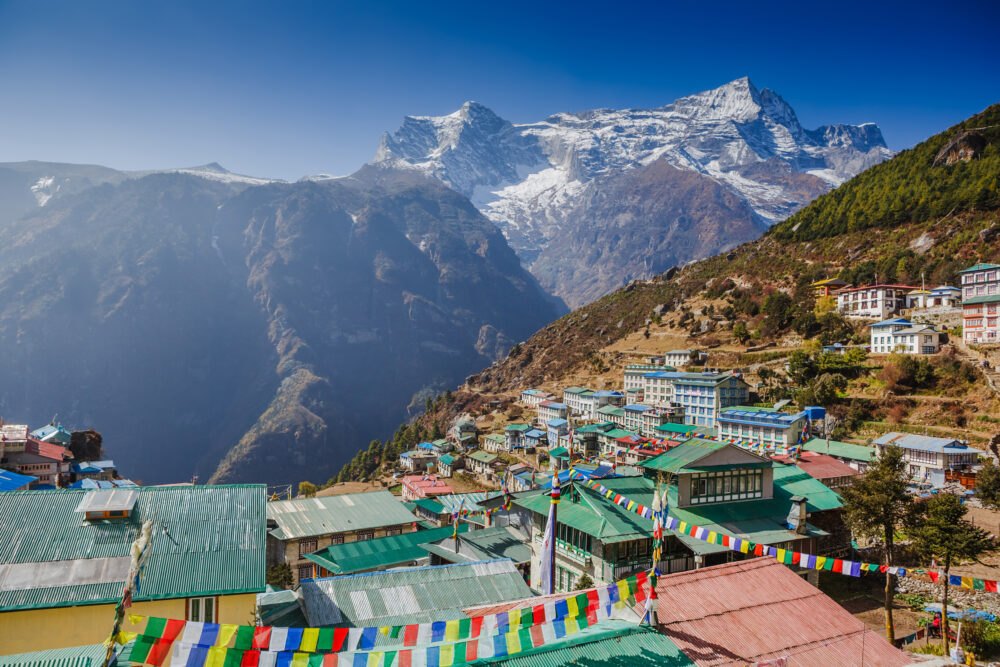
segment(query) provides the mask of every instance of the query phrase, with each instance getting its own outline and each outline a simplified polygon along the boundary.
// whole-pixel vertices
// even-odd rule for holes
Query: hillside
[[[865,336],[863,326],[852,325],[833,314],[817,316],[809,284],[816,280],[838,275],[851,282],[864,283],[878,277],[887,281],[919,281],[922,272],[929,284],[954,283],[957,271],[977,262],[1000,259],[1000,215],[996,198],[998,137],[992,135],[978,162],[932,166],[937,153],[960,129],[988,125],[1000,107],[992,108],[851,179],[760,239],[646,281],[636,281],[552,323],[518,346],[506,357],[473,376],[414,423],[400,429],[385,446],[387,455],[411,443],[412,438],[448,424],[457,414],[503,414],[520,390],[531,387],[554,389],[579,382],[619,381],[624,364],[640,361],[645,355],[678,347],[713,348],[711,365],[749,369],[752,381],[761,380],[757,367],[769,359],[784,360],[808,338],[828,342]],[[918,181],[955,194],[956,204],[941,218],[915,217],[892,225],[885,220],[861,229],[849,229],[848,220],[834,216],[826,220],[833,232],[787,239],[790,229],[801,221],[819,219],[814,206],[828,213],[829,202],[840,193],[874,192],[899,159]],[[939,370],[941,385],[932,390],[945,395],[945,407],[956,414],[946,419],[908,404],[900,428],[905,428],[906,412],[922,419],[965,424],[1000,407],[981,379],[972,385],[961,378],[970,371],[958,361]],[[853,379],[845,394],[858,393],[853,424],[884,417],[898,399],[887,400],[877,366],[868,379]],[[375,456],[361,453],[343,473],[343,478],[375,475]],[[926,192],[903,181],[897,184],[903,208],[916,208]],[[791,393],[793,382],[778,372],[776,389]],[[747,345],[770,344],[775,348],[758,354],[746,354]],[[749,334],[745,342],[735,340],[734,327],[741,322]],[[840,411],[846,416],[856,401],[846,397]],[[979,420],[988,434],[991,422]]]
[[[30,423],[45,423],[56,411],[63,422],[80,428],[99,424],[107,441],[126,443],[116,449],[117,464],[145,483],[185,480],[197,473],[203,481],[290,481],[308,474],[333,474],[358,445],[392,428],[431,396],[507,352],[509,347],[561,313],[524,269],[498,230],[461,195],[430,179],[384,175],[378,184],[358,178],[252,185],[242,180],[176,172],[110,182],[53,198],[23,217],[0,226],[0,328],[0,409]]]

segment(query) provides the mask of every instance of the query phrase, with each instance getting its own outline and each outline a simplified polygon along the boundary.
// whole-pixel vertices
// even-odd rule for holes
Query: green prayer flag
[[[386,651],[383,655],[383,667],[392,667],[395,661],[397,655],[397,651]],[[458,662],[457,660],[454,662]]]
[[[520,646],[522,651],[526,649],[534,646],[531,635],[530,629],[525,628],[518,631],[518,637]]]
[[[782,562],[785,564],[793,564],[793,551],[789,550],[785,550]]]
[[[459,638],[469,638],[471,631],[471,618],[464,618],[459,620]]]
[[[984,580],[975,578],[973,580],[973,590],[985,590]]]
[[[585,616],[589,605],[589,601],[587,597],[586,593],[581,593],[576,596],[577,604],[580,616]]]
[[[244,651],[236,649],[227,649],[225,654],[224,667],[241,667],[242,659]]]
[[[334,632],[335,632],[333,628],[320,628],[318,633],[317,644],[317,651],[331,651],[333,646]]]
[[[399,638],[404,626],[392,626],[388,635],[392,638]]]
[[[244,650],[253,648],[253,642],[255,627],[253,626],[241,626],[243,625],[237,627],[237,633],[235,643],[235,648]]]
[[[630,597],[635,594],[638,589],[637,577],[634,575],[627,578],[626,581],[629,589]]]
[[[523,628],[531,627],[534,624],[533,619],[533,615],[530,609],[526,610],[523,610],[520,616],[520,627]],[[459,625],[460,633],[462,625],[460,621]],[[461,633],[459,637],[462,637]]]
[[[832,557],[827,557],[826,561],[825,561],[823,569],[828,571],[832,571],[834,565],[835,559]]]
[[[131,653],[130,660],[133,662],[144,663],[151,649],[158,638],[153,636],[145,635],[141,635],[135,638]]]
[[[323,654],[316,653],[309,655],[308,663],[308,667],[322,667],[324,657]]]
[[[159,638],[163,637],[164,632],[166,625],[166,619],[162,618],[150,617],[147,622],[146,627],[142,634],[148,637],[152,637]]]

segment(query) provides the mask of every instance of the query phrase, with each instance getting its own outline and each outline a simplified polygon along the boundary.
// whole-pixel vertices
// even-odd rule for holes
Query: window
[[[298,567],[298,578],[300,581],[304,579],[309,579],[313,577],[313,565],[304,565]]]
[[[373,539],[373,531],[359,531],[357,534],[357,541],[365,541]]]
[[[199,597],[197,598],[188,598],[187,620],[193,622],[216,623],[216,606],[214,597]]]
[[[691,503],[696,504],[758,498],[762,497],[762,487],[763,471],[755,469],[734,469],[718,472],[692,474],[691,485]]]
[[[386,536],[390,536],[399,535],[402,533],[402,529],[399,527],[395,527],[393,528],[387,528],[386,532]]]
[[[339,534],[331,536],[331,545],[341,544],[345,543],[344,542],[344,538],[343,534]]]
[[[314,553],[318,549],[317,540],[313,539],[309,540],[300,540],[298,544],[299,548],[299,557],[302,558],[307,554]]]

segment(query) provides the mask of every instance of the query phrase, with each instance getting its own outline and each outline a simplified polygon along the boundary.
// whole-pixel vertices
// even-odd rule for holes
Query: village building
[[[36,477],[38,481],[31,488],[63,488],[71,482],[72,462],[71,455],[68,449],[57,442],[42,441],[29,436],[25,441],[13,441],[5,443],[4,455],[0,466],[13,472]]]
[[[478,436],[478,429],[474,422],[463,420],[456,423],[451,430],[450,436],[455,443],[464,448],[474,448],[477,442]]]
[[[454,493],[454,489],[443,481],[436,475],[426,475],[420,475],[406,476],[401,479],[401,497],[403,501],[414,501],[423,498],[433,498],[443,495],[448,495]]]
[[[531,593],[516,565],[508,559],[397,569],[310,580],[300,586],[301,603],[309,627],[360,627],[389,626],[466,619],[463,608],[531,597]]]
[[[675,366],[686,366],[692,364],[692,354],[693,350],[689,349],[677,349],[666,352],[663,356],[664,360],[664,365]],[[702,358],[701,353],[697,357]],[[658,369],[662,370],[666,369]]]
[[[421,547],[429,557],[429,565],[478,562],[502,559],[508,559],[514,563],[524,578],[526,578],[530,561],[531,550],[518,530],[507,526],[493,526],[482,529],[461,532],[454,538],[450,533],[421,542]]]
[[[881,354],[895,353],[912,354],[935,354],[940,350],[941,342],[941,333],[930,324],[916,324],[904,318],[896,318],[869,325],[870,333],[870,349],[872,353]]]
[[[685,420],[685,411],[684,407],[675,403],[665,407],[659,406],[653,407],[641,414],[639,422],[639,434],[644,437],[650,438],[656,436],[656,429],[665,424],[672,423],[682,424]]]
[[[788,465],[794,465],[810,476],[832,489],[840,489],[849,485],[862,474],[856,469],[830,456],[810,451],[804,451],[795,456],[788,455],[772,456],[772,459]]]
[[[724,440],[733,440],[748,441],[755,444],[771,445],[775,447],[788,447],[798,444],[802,438],[804,427],[808,420],[807,412],[803,411],[791,414],[780,412],[772,408],[761,408],[750,406],[736,406],[720,410],[717,420],[718,436]]]
[[[25,475],[2,469],[0,469],[0,492],[23,490],[27,490],[38,481],[36,477]]]
[[[68,447],[71,441],[72,434],[60,425],[49,424],[34,430],[29,434],[29,437],[43,442],[47,442],[59,444]]]
[[[947,285],[943,285],[929,290],[922,289],[910,291],[906,296],[907,309],[929,309],[934,308],[949,309],[960,308],[962,301],[962,289]]]
[[[484,436],[483,443],[483,449],[488,452],[495,454],[506,450],[506,435],[501,433],[491,433]]]
[[[483,450],[478,450],[468,454],[468,464],[472,472],[483,481],[488,482],[494,481],[497,477],[497,473],[504,463],[499,460],[497,455]]]
[[[623,390],[626,394],[630,391],[635,390],[641,391],[643,387],[643,379],[645,375],[652,372],[677,369],[656,364],[630,364],[625,366],[623,374]]]
[[[578,417],[584,417],[596,410],[595,399],[595,391],[581,387],[570,387],[563,390],[562,402],[568,407],[572,415]]]
[[[837,278],[830,278],[812,283],[813,292],[814,296],[818,298],[827,297],[844,288],[850,284]]]
[[[643,404],[631,404],[623,407],[624,415],[624,420],[622,426],[625,430],[636,432],[640,432],[643,426],[643,417],[644,413],[652,409],[652,406]]]
[[[746,665],[804,665],[830,667],[861,663],[883,667],[901,667],[916,663],[910,654],[894,647],[879,632],[870,630],[842,606],[774,558],[754,558],[661,577],[657,581],[656,617],[658,630],[701,667],[742,667]],[[734,628],[749,628],[748,632],[735,632]],[[795,631],[789,631],[791,621]]]
[[[551,393],[536,389],[528,389],[521,392],[520,397],[520,402],[529,407],[536,408],[542,401],[555,400],[557,397]]]
[[[820,438],[812,438],[802,445],[802,450],[827,455],[862,473],[866,471],[868,466],[878,456],[877,448]]]
[[[400,500],[387,491],[371,492],[267,502],[268,539],[267,544],[268,565],[285,563],[290,566],[296,583],[314,576],[314,564],[305,556],[331,545],[362,541],[409,532],[415,529],[417,518],[403,506]]]
[[[452,536],[456,529],[450,526],[421,530],[359,542],[332,545],[313,553],[307,554],[306,558],[314,564],[317,577],[341,576],[376,571],[382,571],[392,568],[431,564],[427,551],[420,546],[427,542],[432,542]],[[460,534],[467,532],[470,526],[462,524],[456,528]]]
[[[671,378],[673,383],[673,401],[684,408],[684,423],[699,426],[715,428],[718,413],[722,408],[747,404],[749,396],[749,387],[740,374],[704,372],[706,373],[677,373]]]
[[[444,454],[438,458],[437,467],[439,476],[447,478],[452,476],[458,471],[464,469],[465,461],[463,456],[456,454]]]
[[[606,405],[598,409],[596,419],[607,421],[611,422],[620,428],[624,427],[626,421],[624,408],[610,405]]]
[[[880,320],[884,320],[906,308],[906,294],[914,290],[914,286],[877,284],[868,286],[844,288],[836,292],[838,306],[838,310],[847,317],[868,318]]]
[[[534,428],[524,433],[524,445],[527,451],[548,447],[547,433],[545,430]]]
[[[958,439],[889,432],[872,441],[881,451],[890,445],[902,449],[909,473],[914,480],[923,480],[929,478],[932,472],[955,471],[966,470],[979,463],[979,452]]]
[[[531,425],[515,423],[505,427],[505,447],[507,451],[513,451],[517,449],[522,449],[526,446],[524,437],[527,432],[532,430]]]
[[[417,449],[407,451],[400,454],[399,462],[402,468],[411,472],[417,472],[426,471],[435,464],[437,457],[433,452],[423,449]]]
[[[602,431],[597,434],[597,443],[600,455],[604,456],[613,455],[617,451],[619,444],[619,439],[631,436],[638,437],[637,433],[615,427]]]
[[[241,624],[254,617],[257,594],[265,590],[265,522],[266,488],[264,484],[152,487],[100,490],[9,491],[0,494],[0,516],[4,516],[4,537],[0,544],[0,610],[0,645],[5,653],[96,644],[106,640],[129,568],[131,550],[145,520],[153,522],[152,536],[142,580],[128,613],[203,622]],[[123,631],[136,629],[126,620]]]
[[[990,344],[1000,342],[1000,323],[998,323],[998,306],[1000,306],[1000,265],[980,263],[960,272],[962,292],[963,338],[966,343]]]
[[[563,418],[556,418],[547,421],[545,424],[546,428],[548,447],[558,446],[559,440],[568,434],[568,421]]]
[[[542,425],[554,419],[567,419],[569,408],[565,404],[552,401],[544,401],[539,404],[537,412],[537,421],[538,425]]]
[[[118,472],[113,460],[102,460],[98,461],[83,461],[71,464],[71,472],[77,481],[84,479],[89,479],[101,481],[110,481],[118,478]]]

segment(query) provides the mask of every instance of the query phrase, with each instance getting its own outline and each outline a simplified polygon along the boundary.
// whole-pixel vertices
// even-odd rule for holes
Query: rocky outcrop
[[[979,132],[972,130],[965,130],[951,138],[940,150],[935,157],[932,166],[952,165],[958,162],[966,162],[978,158],[987,145],[986,139]]]

